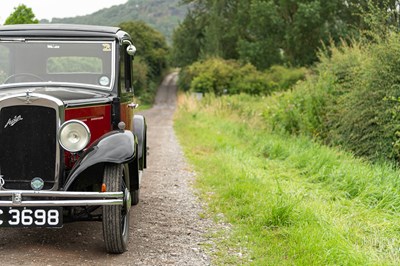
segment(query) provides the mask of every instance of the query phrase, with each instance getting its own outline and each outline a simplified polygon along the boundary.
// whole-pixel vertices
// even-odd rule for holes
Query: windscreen
[[[59,41],[55,42],[45,41],[10,40],[8,41],[0,41],[0,87],[10,86],[10,84],[33,83],[48,83],[78,85],[89,85],[101,89],[110,90],[112,85],[112,81],[115,74],[113,70],[113,56],[115,47],[113,42],[97,42]]]

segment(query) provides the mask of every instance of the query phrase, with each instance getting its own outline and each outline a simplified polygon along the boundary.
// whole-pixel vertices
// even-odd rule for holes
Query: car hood
[[[53,97],[63,101],[65,105],[69,106],[78,105],[85,103],[104,102],[109,102],[111,94],[108,92],[92,90],[79,88],[57,87],[31,87],[27,88],[20,88],[6,89],[0,90],[0,98],[5,97],[11,96],[14,94],[18,94],[25,93],[29,91],[29,93],[41,94]]]

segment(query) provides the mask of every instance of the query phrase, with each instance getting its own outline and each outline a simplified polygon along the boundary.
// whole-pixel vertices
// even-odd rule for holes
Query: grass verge
[[[217,238],[217,246],[213,253],[214,264],[223,265],[230,264],[257,265],[400,265],[400,259],[400,172],[385,164],[373,165],[365,161],[355,158],[350,154],[320,145],[307,138],[276,134],[263,129],[257,115],[257,108],[263,108],[261,99],[244,96],[239,96],[216,98],[206,98],[199,102],[186,95],[179,99],[180,107],[175,120],[175,129],[186,154],[198,174],[196,185],[199,189],[202,200],[206,201],[209,215],[215,219],[231,225],[231,231],[227,236]],[[234,103],[240,101],[240,106]]]

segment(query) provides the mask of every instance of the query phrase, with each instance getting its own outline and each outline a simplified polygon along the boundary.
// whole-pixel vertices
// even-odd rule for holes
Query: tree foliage
[[[332,42],[337,43],[344,39],[348,40],[359,35],[360,30],[367,30],[372,26],[381,25],[383,32],[387,27],[388,23],[399,27],[399,16],[396,7],[400,4],[395,0],[371,0],[367,1],[351,0],[333,0],[329,1],[321,0],[186,0],[182,2],[193,5],[192,11],[174,32],[173,41],[175,47],[180,47],[173,53],[173,61],[179,61],[183,65],[208,56],[217,56],[227,59],[238,59],[251,63],[260,69],[265,69],[275,64],[287,63],[293,65],[312,65],[317,59],[317,51]],[[377,11],[383,11],[381,17],[376,15]]]
[[[32,9],[23,4],[22,4],[15,8],[14,7],[14,12],[7,18],[4,24],[6,25],[17,24],[36,24],[40,22],[36,19]]]
[[[137,55],[141,57],[148,64],[149,70],[149,74],[151,78],[160,77],[163,73],[163,72],[167,67],[167,57],[169,50],[165,38],[161,33],[149,26],[145,23],[141,21],[130,21],[128,22],[124,22],[119,25],[120,28],[129,33],[137,49]]]
[[[141,21],[128,21],[120,24],[119,27],[125,31],[130,35],[137,50],[133,64],[134,70],[134,84],[135,92],[138,96],[140,101],[143,103],[151,103],[153,102],[158,83],[163,76],[164,73],[167,68],[167,57],[169,50],[165,38],[162,34],[145,23]]]
[[[202,23],[198,22],[200,18],[193,13],[194,12],[189,12],[185,19],[180,27],[176,28],[173,35],[173,41],[174,45],[171,50],[171,57],[174,65],[180,67],[192,64],[200,57],[201,50],[203,37],[203,31],[201,27]]]

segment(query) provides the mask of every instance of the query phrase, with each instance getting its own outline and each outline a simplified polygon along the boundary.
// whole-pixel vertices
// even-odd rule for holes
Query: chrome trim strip
[[[72,107],[70,108],[76,107],[80,107],[91,106],[99,104],[107,104],[111,102],[112,101],[111,99],[107,97],[107,98],[96,99],[82,100],[66,100],[65,103],[66,107]]]
[[[3,190],[1,191],[0,192],[0,197],[7,196],[11,196],[17,193],[19,193],[23,196],[32,197],[52,197],[75,198],[123,198],[123,192],[86,192],[64,191],[45,191],[23,190]]]
[[[123,200],[121,199],[112,199],[108,200],[66,200],[48,201],[42,200],[44,201],[23,201],[19,204],[13,204],[12,201],[0,201],[0,207],[38,207],[55,206],[59,207],[70,206],[82,206],[113,205],[123,205]]]
[[[31,100],[32,101],[27,104],[49,107],[53,107],[54,109],[54,105],[47,104],[47,105],[42,102],[41,99],[46,99],[46,100],[54,102],[54,104],[58,106],[63,105],[62,101],[54,97],[48,95],[32,92],[29,93]],[[11,99],[16,98],[14,104],[5,104],[4,107],[6,106],[10,106],[18,104],[20,105],[25,102],[26,96],[26,92],[15,94],[10,94],[3,97],[0,97],[0,100],[3,101]]]
[[[64,191],[34,191],[4,190],[0,192],[0,197],[13,197],[9,200],[0,200],[0,207],[11,207],[16,206],[20,207],[49,206],[83,206],[106,205],[123,205],[123,200],[124,196],[123,192],[86,192]],[[38,198],[38,200],[23,200],[23,197]],[[57,198],[77,198],[72,200],[60,199]],[[16,194],[19,198],[19,201],[13,200]],[[45,197],[55,198],[53,199],[39,199]]]

